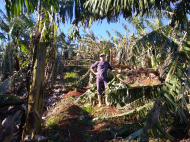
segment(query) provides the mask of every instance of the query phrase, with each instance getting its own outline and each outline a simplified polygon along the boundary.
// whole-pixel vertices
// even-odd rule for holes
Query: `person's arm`
[[[122,68],[117,69],[119,68],[113,68],[109,63],[108,68],[111,70],[115,70],[119,72],[120,74],[122,70],[120,69]]]
[[[113,69],[109,62],[108,63],[108,69],[113,70]]]
[[[95,75],[99,75],[99,73],[97,72],[95,72],[94,68],[97,67],[98,63],[98,61],[97,61],[92,65],[91,65],[90,69]]]
[[[94,71],[94,69],[91,69],[91,70],[95,75],[99,75],[99,73]]]

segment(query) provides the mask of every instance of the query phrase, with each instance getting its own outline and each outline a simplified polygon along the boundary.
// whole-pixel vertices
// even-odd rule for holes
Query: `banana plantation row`
[[[170,135],[174,129],[180,133],[187,133],[189,129],[189,87],[190,65],[190,22],[187,17],[190,10],[190,5],[188,0],[183,0],[179,2],[175,0],[168,1],[162,0],[149,1],[139,0],[136,1],[132,0],[125,1],[115,0],[106,0],[102,1],[94,0],[73,1],[37,0],[4,0],[6,12],[0,9],[0,44],[1,73],[0,96],[0,107],[22,105],[21,111],[15,113],[13,119],[2,117],[2,129],[6,134],[0,134],[0,140],[12,139],[13,135],[20,135],[22,140],[27,140],[42,139],[42,121],[44,98],[44,92],[52,89],[58,75],[60,75],[63,85],[67,83],[64,79],[63,71],[67,68],[73,66],[87,68],[87,72],[74,83],[71,85],[74,87],[91,87],[86,92],[77,99],[77,103],[82,104],[90,103],[92,105],[97,104],[97,94],[95,82],[93,74],[88,70],[91,64],[99,59],[99,53],[105,53],[107,62],[108,60],[112,66],[122,68],[123,72],[119,74],[111,71],[108,76],[109,80],[107,90],[103,95],[103,99],[107,99],[111,105],[119,106],[125,110],[125,106],[131,106],[130,111],[126,111],[116,116],[107,116],[100,118],[95,118],[92,120],[107,119],[121,117],[130,118],[134,115],[138,116],[138,120],[126,125],[119,134],[131,132],[126,139],[130,140],[149,141],[149,137],[166,140],[174,140],[175,138]],[[125,34],[118,33],[117,28],[113,29],[115,36],[108,31],[109,40],[104,39],[101,35],[98,36],[89,28],[92,23],[106,19],[108,23],[113,22],[117,22],[121,15],[125,18],[133,28],[131,31],[124,22],[122,24]],[[60,30],[60,25],[69,21],[73,24],[71,33],[67,35]],[[6,130],[5,119],[10,122],[14,123],[20,115],[19,125],[19,129]],[[83,34],[79,33],[79,26],[84,26]],[[163,25],[162,20],[167,19],[169,24]],[[151,81],[151,75],[155,77],[157,81]],[[148,79],[149,83],[144,83],[142,78]]]

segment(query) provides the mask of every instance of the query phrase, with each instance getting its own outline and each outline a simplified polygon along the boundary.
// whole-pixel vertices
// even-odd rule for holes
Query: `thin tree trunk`
[[[12,49],[10,45],[8,47],[8,54],[9,66],[10,76],[12,76],[14,71],[13,70],[13,58]]]
[[[8,46],[8,56],[9,68],[10,76],[12,76],[14,71],[13,57],[12,49],[10,43]],[[10,91],[11,89],[14,93],[15,87],[14,78],[13,76],[10,80]]]
[[[7,72],[8,60],[8,56],[7,49],[8,51],[7,46],[4,52],[4,54],[2,66],[2,75],[1,79],[2,77],[2,83],[6,78],[7,80]]]
[[[30,89],[28,101],[27,120],[26,121],[26,134],[32,136],[32,140],[36,133],[37,134],[41,134],[41,119],[43,111],[44,95],[44,91],[45,87],[44,82],[45,75],[46,51],[47,43],[41,42],[42,39],[39,39],[40,35],[41,37],[42,26],[40,25],[38,29],[38,31],[36,31],[35,43],[35,48],[38,48],[34,51],[38,51],[36,53],[36,58],[32,60],[34,60],[32,83],[30,87]],[[41,12],[39,15],[39,24],[44,18],[45,14],[42,6],[41,8]]]
[[[41,117],[43,112],[44,91],[44,82],[45,70],[46,52],[46,48],[45,44],[41,43],[39,43],[37,48],[37,56],[34,64],[33,73],[32,83],[30,89],[28,104],[28,108],[26,126],[26,134],[31,135],[40,134],[41,132],[41,122],[39,117]],[[37,115],[38,112],[40,116]],[[36,129],[35,127],[36,125]],[[35,133],[34,131],[35,129]],[[32,119],[33,118],[35,119]]]

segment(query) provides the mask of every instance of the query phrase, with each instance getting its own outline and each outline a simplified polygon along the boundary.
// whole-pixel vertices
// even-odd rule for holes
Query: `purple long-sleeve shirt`
[[[112,70],[113,69],[109,63],[108,61],[103,61],[105,62],[101,61],[97,61],[92,65],[91,65],[90,69],[94,69],[96,66],[97,70],[97,72],[100,74],[96,77],[100,77],[107,78],[107,73],[108,69]]]

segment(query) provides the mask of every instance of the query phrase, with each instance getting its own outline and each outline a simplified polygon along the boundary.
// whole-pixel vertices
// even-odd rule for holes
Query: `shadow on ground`
[[[93,116],[82,108],[77,105],[74,104],[70,106],[67,109],[63,110],[65,114],[61,121],[60,121],[56,124],[52,125],[48,127],[43,130],[43,135],[44,135],[51,138],[49,139],[54,142],[62,141],[67,142],[95,142],[93,141],[101,142],[114,141],[115,134],[112,130],[111,126],[115,123],[111,121],[101,121],[97,123],[96,124],[92,122]],[[117,141],[119,141],[118,138]]]

